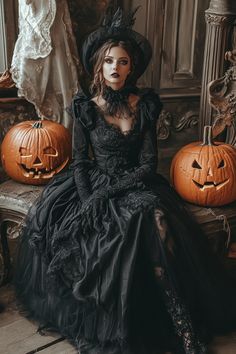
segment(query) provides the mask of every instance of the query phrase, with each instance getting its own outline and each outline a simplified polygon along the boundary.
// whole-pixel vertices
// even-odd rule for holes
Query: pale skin
[[[105,54],[102,73],[105,80],[105,84],[110,87],[114,90],[118,90],[122,88],[125,84],[127,77],[131,71],[131,61],[129,56],[123,48],[117,46],[113,47]],[[132,129],[134,117],[130,117],[130,119],[110,116],[106,116],[107,122],[111,124],[116,125],[120,130],[124,134],[128,132]],[[137,103],[139,99],[138,95],[130,94],[128,99],[131,109],[135,111]],[[97,96],[92,99],[100,108],[104,107],[105,101],[101,96]]]

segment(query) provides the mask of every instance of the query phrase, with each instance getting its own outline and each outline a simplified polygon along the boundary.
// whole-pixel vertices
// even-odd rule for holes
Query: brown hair
[[[103,89],[105,85],[102,70],[103,72],[103,66],[104,60],[106,53],[110,51],[111,48],[116,47],[120,47],[126,51],[130,58],[131,64],[131,73],[129,76],[129,80],[131,79],[134,66],[134,58],[132,52],[132,47],[130,43],[125,41],[117,40],[109,39],[111,40],[106,41],[95,53],[92,58],[93,65],[94,77],[90,88],[92,93],[95,94],[95,93],[99,95],[103,93]]]

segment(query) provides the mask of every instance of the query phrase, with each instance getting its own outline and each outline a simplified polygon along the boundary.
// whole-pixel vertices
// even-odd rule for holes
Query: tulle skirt
[[[185,210],[182,202],[165,179],[157,174],[152,186],[141,185],[111,198],[91,200],[85,208],[78,195],[71,169],[56,176],[44,190],[37,202],[32,206],[26,219],[22,232],[15,278],[16,292],[21,303],[31,316],[39,321],[40,325],[53,327],[71,340],[82,354],[155,354],[170,351],[176,353],[197,354],[208,353],[205,344],[213,335],[227,332],[236,328],[236,285],[209,249],[206,238]],[[110,177],[97,169],[91,169],[89,176],[93,191],[111,184]]]

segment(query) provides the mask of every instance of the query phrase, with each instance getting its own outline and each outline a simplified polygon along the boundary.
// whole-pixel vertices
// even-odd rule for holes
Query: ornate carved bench
[[[0,285],[2,284],[11,278],[16,254],[16,248],[22,223],[31,205],[40,194],[43,188],[40,186],[26,185],[15,182],[11,180],[9,180],[0,184]]]

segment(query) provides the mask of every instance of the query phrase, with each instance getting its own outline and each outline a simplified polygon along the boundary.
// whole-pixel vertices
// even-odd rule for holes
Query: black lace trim
[[[184,350],[186,354],[206,354],[207,350],[206,346],[200,341],[195,332],[193,328],[189,313],[174,290],[169,288],[170,289],[165,289],[165,299],[167,310],[170,315],[172,319],[175,331],[178,337],[180,337],[182,341]]]
[[[102,95],[103,99],[106,101],[106,105],[104,107],[104,114],[106,115],[113,116],[119,118],[124,118],[128,119],[133,117],[134,113],[133,109],[130,106],[129,101],[128,103],[128,98],[131,93],[136,94],[138,93],[138,89],[136,87],[132,86],[126,86],[119,90],[114,90],[109,86],[105,86]]]
[[[163,298],[166,305],[167,311],[171,317],[175,333],[181,341],[181,345],[183,349],[185,354],[207,354],[207,350],[206,345],[202,343],[197,334],[193,326],[189,312],[187,308],[180,298],[165,268],[166,267],[158,267],[158,272],[155,272],[157,281],[160,288],[162,292]]]

